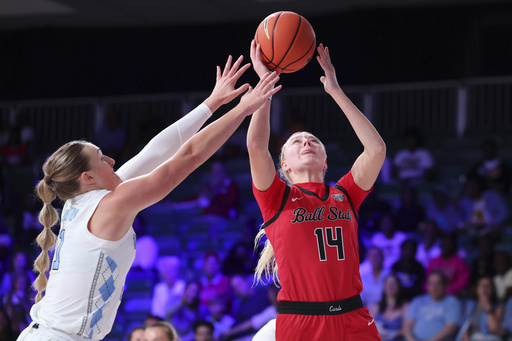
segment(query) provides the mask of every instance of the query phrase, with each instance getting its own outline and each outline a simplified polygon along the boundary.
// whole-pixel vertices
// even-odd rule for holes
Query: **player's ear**
[[[91,185],[95,183],[95,178],[88,172],[84,172],[80,174],[80,179],[84,184],[88,185]]]
[[[281,163],[281,167],[284,172],[288,172],[292,170],[291,169],[287,164],[286,161],[282,161]]]

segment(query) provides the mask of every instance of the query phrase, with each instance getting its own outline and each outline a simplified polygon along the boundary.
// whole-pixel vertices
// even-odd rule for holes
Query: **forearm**
[[[264,104],[252,115],[247,134],[247,146],[249,153],[257,151],[268,151],[270,136],[270,109],[271,101],[267,101],[269,102]]]
[[[127,180],[150,172],[174,155],[185,142],[192,137],[211,116],[214,110],[210,110],[206,102],[197,107],[192,111],[182,118],[165,129],[157,135],[145,146],[143,150],[118,169],[116,173],[124,180]],[[211,105],[214,105],[213,101],[209,101]]]
[[[429,340],[430,341],[440,341],[451,336],[455,333],[457,329],[457,325],[450,323],[448,323],[439,333]]]
[[[405,322],[402,329],[402,334],[406,340],[407,341],[416,341],[416,340],[413,335],[412,330],[413,322],[409,321],[405,321]]]

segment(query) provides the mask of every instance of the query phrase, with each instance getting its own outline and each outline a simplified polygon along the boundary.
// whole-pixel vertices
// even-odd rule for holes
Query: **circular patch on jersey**
[[[344,194],[340,193],[336,194],[332,194],[331,197],[335,200],[341,202],[343,202],[345,198]]]

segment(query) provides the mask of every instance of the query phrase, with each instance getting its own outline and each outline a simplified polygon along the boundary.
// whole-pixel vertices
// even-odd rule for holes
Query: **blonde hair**
[[[151,328],[162,328],[165,334],[169,341],[177,341],[179,340],[177,332],[173,325],[165,321],[159,321],[154,324],[145,328],[147,330]]]
[[[271,278],[275,284],[279,284],[278,270],[278,266],[275,258],[275,254],[272,246],[269,240],[267,239],[261,252],[255,271],[255,284],[262,283],[264,282],[262,277]],[[282,163],[285,159],[285,149],[289,142],[298,135],[306,133],[314,136],[313,134],[303,131],[299,131],[292,134],[282,146],[279,159],[278,172],[281,178],[284,178],[292,186],[293,182],[288,172],[285,172],[282,168]],[[263,224],[255,238],[255,250],[258,246],[262,238],[265,234]],[[320,143],[325,152],[325,146],[320,142]],[[325,178],[325,169],[323,175]]]
[[[43,225],[43,229],[36,239],[37,243],[41,248],[41,252],[34,262],[34,272],[39,274],[33,284],[34,288],[38,291],[34,302],[39,302],[47,285],[47,278],[46,274],[50,266],[50,259],[47,252],[55,246],[56,236],[51,229],[59,220],[59,214],[51,204],[58,197],[62,200],[69,199],[76,195],[80,187],[79,178],[82,172],[89,170],[89,160],[86,154],[82,152],[85,145],[91,144],[84,141],[74,141],[66,144],[61,147],[49,157],[42,167],[45,176],[35,187],[36,194],[43,203],[39,216],[39,222]]]
[[[259,260],[255,269],[254,284],[262,283],[267,284],[261,277],[270,278],[276,285],[279,284],[278,269],[277,263],[275,259],[275,254],[272,246],[268,238],[265,242],[264,247],[260,254]],[[265,234],[265,230],[261,227],[255,239],[255,250],[260,243],[261,239]]]

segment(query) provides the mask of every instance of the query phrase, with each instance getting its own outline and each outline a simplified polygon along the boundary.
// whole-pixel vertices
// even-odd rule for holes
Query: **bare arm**
[[[275,177],[276,169],[271,155],[269,151],[270,127],[270,112],[271,100],[267,100],[254,114],[251,119],[247,134],[247,143],[252,179],[254,185],[258,190],[263,191],[267,190],[271,185]],[[268,70],[262,62],[260,58],[260,47],[252,40],[250,55],[253,66],[260,78],[263,77]]]
[[[412,330],[415,320],[407,318],[406,318],[403,325],[402,330],[402,334],[406,340],[407,341],[416,341],[416,340],[413,335]]]
[[[203,129],[184,144],[174,156],[150,173],[146,175],[129,180],[120,184],[114,191],[107,195],[100,205],[91,222],[91,232],[96,235],[105,239],[116,240],[123,236],[129,228],[136,214],[145,208],[163,199],[194,170],[210,157],[226,141],[242,122],[246,116],[251,114],[265,102],[267,98],[277,92],[279,88],[271,89],[279,78],[275,73],[268,73],[253,90],[248,84],[238,88],[239,94],[249,88],[248,92],[243,96],[239,104],[225,115]],[[235,82],[241,76],[236,70],[228,67],[230,78]],[[217,78],[221,78],[219,69]]]
[[[336,76],[335,69],[331,62],[328,48],[320,44],[317,50],[319,54],[317,59],[325,74],[320,80],[324,85],[325,91],[331,95],[346,116],[360,141],[364,145],[364,150],[356,160],[351,170],[355,182],[362,190],[370,190],[377,178],[386,156],[386,145],[377,131],[370,122],[349,99],[342,90],[339,85]]]
[[[444,339],[448,337],[453,335],[457,330],[459,326],[453,323],[447,323],[436,336],[430,339],[429,341],[439,341]]]

